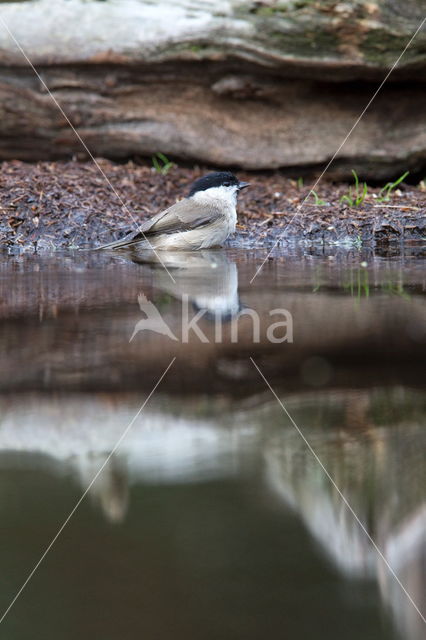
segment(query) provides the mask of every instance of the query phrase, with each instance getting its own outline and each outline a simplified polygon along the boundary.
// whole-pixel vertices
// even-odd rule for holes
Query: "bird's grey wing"
[[[197,204],[188,199],[183,199],[140,225],[137,231],[130,233],[120,240],[98,247],[98,249],[114,249],[129,246],[142,241],[156,234],[179,232],[197,228],[218,219],[221,215],[219,210],[213,207],[205,206]]]
[[[185,199],[176,203],[150,220],[150,227],[145,231],[146,235],[161,233],[170,233],[194,229],[214,221],[221,216],[220,211],[214,207],[193,202],[191,199]]]

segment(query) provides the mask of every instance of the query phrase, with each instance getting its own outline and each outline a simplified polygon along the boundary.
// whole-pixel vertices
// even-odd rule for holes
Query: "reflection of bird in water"
[[[225,251],[218,251],[182,252],[172,252],[162,253],[162,263],[154,252],[148,251],[132,252],[132,261],[148,266],[153,270],[153,288],[166,292],[178,299],[188,298],[196,310],[205,310],[205,317],[212,320],[217,318],[224,322],[238,315],[241,308],[238,292],[238,272],[236,263],[229,258]],[[164,268],[165,265],[172,274],[174,283]]]

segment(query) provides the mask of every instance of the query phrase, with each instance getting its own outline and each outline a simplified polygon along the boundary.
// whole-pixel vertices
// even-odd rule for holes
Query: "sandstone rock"
[[[60,158],[84,151],[79,140],[44,87],[44,81],[93,154],[116,158],[151,154],[160,151],[173,157],[216,165],[239,166],[252,169],[321,167],[331,158],[425,16],[422,0],[409,0],[402,5],[395,0],[323,2],[297,0],[254,2],[238,0],[162,0],[153,4],[147,0],[67,0],[34,0],[0,4],[0,158]],[[341,151],[334,165],[344,172],[354,167],[366,175],[380,177],[406,169],[419,170],[426,165],[426,32],[423,27]],[[23,51],[39,72],[42,82],[24,58]]]

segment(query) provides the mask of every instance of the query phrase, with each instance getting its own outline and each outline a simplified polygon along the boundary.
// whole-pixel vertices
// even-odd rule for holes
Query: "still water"
[[[80,253],[45,256],[3,256],[0,266],[1,361],[0,372],[0,617],[86,489],[86,496],[0,626],[1,639],[85,640],[178,639],[257,639],[265,637],[335,639],[418,640],[424,636],[424,624],[412,601],[424,614],[426,549],[425,384],[425,273],[421,247],[381,255],[361,251],[295,249],[275,254],[252,280],[267,254],[232,250],[167,255],[166,270],[150,255]],[[154,387],[170,363],[170,368],[152,395]],[[198,313],[197,329],[187,325]]]

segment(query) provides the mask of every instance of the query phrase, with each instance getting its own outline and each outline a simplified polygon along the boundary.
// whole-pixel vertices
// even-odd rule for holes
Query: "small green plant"
[[[410,172],[406,171],[403,175],[400,176],[397,180],[393,182],[389,182],[380,190],[379,195],[377,199],[378,202],[386,202],[390,200],[393,190],[408,176]]]
[[[403,283],[399,282],[387,282],[382,285],[383,291],[390,295],[398,296],[406,300],[410,300],[410,294],[405,291]]]
[[[297,187],[300,191],[302,189],[304,185],[304,181],[302,177],[299,177],[297,180]]]
[[[346,202],[350,207],[356,206],[360,206],[364,201],[367,195],[368,188],[366,182],[360,185],[358,176],[356,171],[352,170],[352,175],[353,173],[355,183],[354,187],[349,187],[349,192],[341,197],[340,200],[341,203]]]
[[[159,173],[166,176],[169,171],[175,164],[169,160],[163,153],[159,152],[152,156],[152,162],[153,166],[157,173]]]
[[[322,206],[326,205],[326,202],[324,200],[320,199],[317,193],[313,190],[311,190],[309,195],[312,195],[314,199],[314,204],[318,206]]]
[[[355,247],[360,248],[362,247],[362,238],[361,234],[358,234],[354,241],[354,243]]]
[[[363,297],[368,298],[371,292],[370,287],[370,282],[369,273],[367,267],[367,263],[361,262],[359,267],[351,268],[341,283],[342,289],[349,294],[359,302]],[[387,295],[398,296],[406,300],[410,300],[410,296],[405,289],[402,281],[400,277],[396,275],[390,275],[388,279],[376,285],[372,285],[375,290],[379,290]]]

